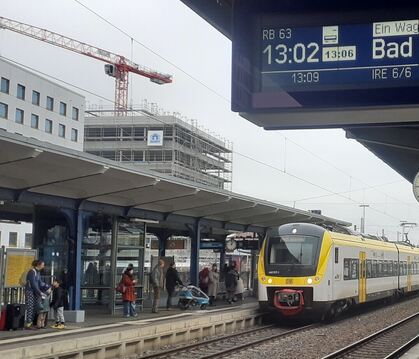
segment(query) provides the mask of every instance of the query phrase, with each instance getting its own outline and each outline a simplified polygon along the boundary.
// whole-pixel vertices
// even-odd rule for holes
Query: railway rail
[[[419,341],[419,312],[418,312],[369,336],[349,345],[322,358],[325,359],[353,359],[357,358],[370,359],[389,359],[398,358],[411,347]]]
[[[186,358],[200,359],[219,358],[265,342],[287,336],[297,332],[312,329],[320,325],[318,324],[313,324],[293,329],[288,329],[280,328],[274,325],[265,326],[263,327],[240,332],[208,340],[186,345],[179,347],[146,355],[138,356],[139,359],[177,358],[188,359]]]

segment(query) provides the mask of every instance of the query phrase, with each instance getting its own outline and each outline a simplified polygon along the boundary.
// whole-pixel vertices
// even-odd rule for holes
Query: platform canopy
[[[260,232],[269,227],[291,222],[307,222],[339,227],[349,226],[350,223],[247,196],[203,186],[197,186],[185,181],[153,172],[139,169],[138,166],[126,165],[82,152],[71,150],[13,134],[3,133],[0,137],[0,214],[12,211],[15,205],[35,204],[63,208],[80,209],[142,219],[179,227],[195,224],[198,218],[203,225],[217,230],[221,233],[232,231],[251,231]]]

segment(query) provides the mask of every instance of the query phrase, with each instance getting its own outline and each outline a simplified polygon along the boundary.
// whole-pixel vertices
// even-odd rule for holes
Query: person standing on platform
[[[239,275],[236,269],[236,264],[237,263],[233,262],[232,263],[228,270],[225,278],[225,282],[227,295],[227,300],[231,305],[231,303],[236,301],[235,296],[235,294],[237,286],[237,282],[239,278]]]
[[[129,316],[137,317],[137,314],[135,308],[136,297],[135,288],[136,281],[133,276],[133,267],[128,266],[123,273],[122,277],[121,282],[124,287],[124,292],[122,293],[123,303],[123,310],[124,317],[131,317]]]
[[[174,295],[175,291],[176,285],[183,285],[183,284],[179,277],[179,274],[175,267],[175,262],[171,262],[167,271],[165,279],[166,279],[165,283],[167,292],[167,302],[166,306],[167,310],[171,310],[172,303],[172,299]]]
[[[53,288],[52,299],[50,306],[53,310],[54,314],[55,324],[51,326],[51,328],[58,329],[65,329],[64,308],[68,302],[68,293],[60,279],[54,278],[52,285]]]
[[[238,276],[236,288],[235,293],[236,298],[240,301],[244,301],[244,294],[243,296],[244,290],[244,283],[242,278],[240,274]]]
[[[41,301],[47,296],[43,291],[48,291],[49,286],[42,281],[41,277],[40,272],[45,266],[45,262],[42,260],[34,260],[32,263],[32,268],[26,273],[25,296],[26,311],[25,316],[25,329],[33,329],[33,322],[38,311]]]
[[[210,272],[208,268],[206,267],[204,267],[199,273],[199,286],[202,291],[206,294],[208,293],[209,271]]]
[[[153,290],[153,296],[152,313],[158,313],[158,310],[160,298],[160,292],[163,287],[164,276],[163,275],[164,262],[163,259],[159,259],[158,263],[153,269],[150,276],[150,280]]]
[[[214,302],[216,299],[218,293],[219,281],[219,273],[217,269],[217,264],[213,263],[211,270],[209,273],[208,290],[208,295],[210,299],[209,305],[211,306],[215,305]]]

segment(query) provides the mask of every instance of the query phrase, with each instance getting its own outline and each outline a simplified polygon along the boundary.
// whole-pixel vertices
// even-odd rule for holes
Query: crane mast
[[[105,73],[115,78],[115,115],[119,116],[123,116],[127,114],[128,104],[128,74],[131,72],[150,79],[153,82],[157,84],[166,84],[172,82],[172,76],[167,74],[161,73],[137,64],[122,56],[111,52],[82,42],[51,31],[13,20],[4,17],[0,17],[0,29],[6,29],[44,42],[59,47],[105,62]]]

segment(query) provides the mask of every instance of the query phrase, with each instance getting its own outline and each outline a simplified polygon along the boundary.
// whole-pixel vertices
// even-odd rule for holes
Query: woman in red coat
[[[136,294],[134,285],[136,284],[136,280],[133,277],[133,267],[128,267],[123,273],[121,281],[123,286],[123,291],[122,295],[123,301],[123,309],[124,317],[131,317],[129,316],[137,317],[137,314],[135,310]]]

